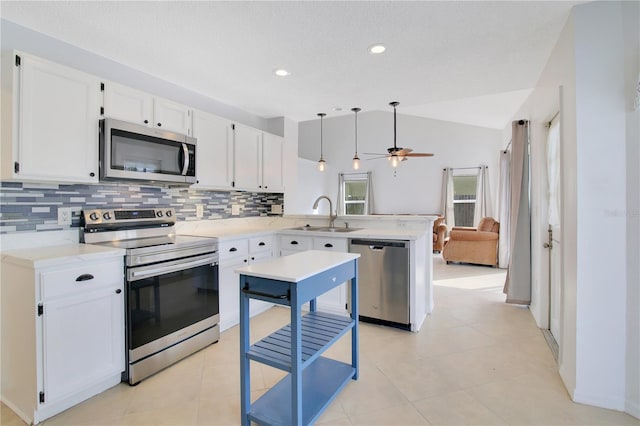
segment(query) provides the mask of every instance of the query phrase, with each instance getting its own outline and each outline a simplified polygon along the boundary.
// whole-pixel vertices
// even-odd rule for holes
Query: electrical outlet
[[[197,204],[196,207],[196,217],[198,218],[202,218],[204,215],[204,205],[200,204]]]
[[[241,206],[239,205],[232,205],[231,214],[232,215],[240,215],[240,210]]]
[[[65,226],[70,226],[72,222],[72,213],[71,208],[66,207],[61,207],[57,209],[58,219],[58,225]]]
[[[272,204],[271,207],[271,213],[277,214],[281,214],[282,212],[282,205],[280,204]]]

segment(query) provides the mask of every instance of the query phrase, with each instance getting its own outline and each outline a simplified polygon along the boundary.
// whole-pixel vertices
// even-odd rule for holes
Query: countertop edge
[[[34,268],[39,268],[65,265],[85,261],[98,260],[115,257],[121,257],[125,255],[125,249],[103,247],[79,243],[77,244],[69,244],[28,249],[21,249],[5,251],[0,253],[1,259],[3,263],[7,263]]]

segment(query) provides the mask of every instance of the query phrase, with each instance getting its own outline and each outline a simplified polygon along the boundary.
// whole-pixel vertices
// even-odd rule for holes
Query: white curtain
[[[550,226],[560,226],[560,203],[559,196],[560,174],[559,154],[560,128],[559,120],[555,120],[550,126],[547,141],[547,166],[549,198],[548,209],[548,218]]]
[[[481,165],[478,170],[476,192],[476,199],[474,213],[474,226],[477,226],[483,217],[493,217],[491,206],[489,187],[488,180],[487,166]]]
[[[504,289],[507,303],[529,305],[531,300],[531,244],[529,190],[529,121],[520,120],[512,122],[512,154],[510,172],[511,176],[510,227],[510,259]]]
[[[445,218],[445,223],[450,230],[455,225],[454,210],[454,204],[453,169],[451,168],[445,168],[443,172],[442,199],[442,213]]]
[[[509,247],[510,243],[510,196],[511,190],[510,185],[510,165],[511,155],[510,151],[500,151],[500,175],[499,188],[498,211],[498,217],[497,219],[500,223],[498,264],[500,268],[508,268],[510,253]]]

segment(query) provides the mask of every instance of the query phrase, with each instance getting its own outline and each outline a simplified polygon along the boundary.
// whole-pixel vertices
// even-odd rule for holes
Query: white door
[[[104,93],[104,115],[107,117],[151,127],[153,124],[153,98],[150,94],[115,83],[106,81]]]
[[[165,130],[179,133],[185,135],[191,135],[191,114],[190,110],[187,106],[173,102],[169,100],[160,98],[154,98],[153,106],[154,112],[154,119],[153,126]]]
[[[263,189],[273,192],[282,191],[283,189],[283,147],[284,139],[278,136],[266,133],[263,133],[263,160],[262,165],[263,169],[262,180]]]
[[[19,154],[16,160],[19,164],[19,175],[26,178],[61,181],[98,182],[98,123],[102,104],[100,86],[100,80],[96,77],[53,63],[25,55],[21,57],[20,74],[19,111]]]
[[[193,134],[197,141],[196,152],[197,150],[196,161],[197,183],[196,187],[228,189],[232,187],[233,163],[233,135],[230,121],[198,110],[193,113]]]
[[[83,293],[77,296],[58,299],[51,302],[45,302],[42,322],[43,338],[43,380],[46,403],[65,397],[83,389],[101,379],[122,372],[124,368],[124,292],[115,286],[110,288]]]
[[[549,323],[550,330],[557,343],[561,342],[560,328],[561,286],[562,270],[561,247],[561,189],[560,180],[561,176],[560,163],[560,123],[557,119],[551,123],[547,140],[547,144],[548,198],[549,238],[547,245],[549,252]]]
[[[261,151],[262,133],[255,129],[235,124],[234,134],[234,174],[235,188],[242,189],[261,189],[262,185],[261,181],[262,165]]]

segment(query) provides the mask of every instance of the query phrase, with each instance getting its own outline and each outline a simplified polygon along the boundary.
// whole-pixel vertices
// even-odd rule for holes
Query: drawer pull
[[[260,246],[265,246],[266,245],[264,241],[263,243],[262,241],[257,245]]]
[[[333,248],[333,245],[331,243],[327,243],[323,246],[326,248]]]
[[[117,295],[118,294],[119,294],[123,291],[120,289],[118,289],[115,291]]]
[[[78,276],[75,281],[78,282],[87,281],[95,278],[94,277],[94,276],[90,274],[83,274],[79,276]]]
[[[298,245],[298,242],[294,240],[289,243],[292,245]]]
[[[237,251],[237,248],[233,247],[229,249],[229,252],[233,252]]]

